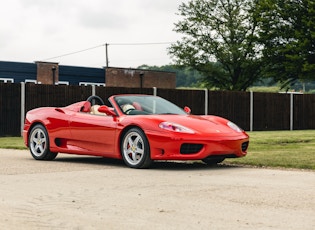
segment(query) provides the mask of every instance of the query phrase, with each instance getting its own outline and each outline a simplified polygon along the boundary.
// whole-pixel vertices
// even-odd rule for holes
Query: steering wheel
[[[103,100],[98,96],[94,95],[93,95],[89,97],[88,96],[87,102],[88,100],[91,104],[91,106],[96,105],[103,105],[105,104]]]

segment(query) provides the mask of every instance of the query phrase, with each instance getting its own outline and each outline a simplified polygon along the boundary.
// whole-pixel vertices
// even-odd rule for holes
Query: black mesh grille
[[[241,148],[242,146],[242,151],[245,152],[247,150],[249,143],[250,142],[246,142],[242,143],[242,144]]]
[[[197,153],[202,149],[203,145],[201,144],[194,144],[184,143],[186,144],[182,144],[180,149],[180,153],[183,154],[192,154]]]

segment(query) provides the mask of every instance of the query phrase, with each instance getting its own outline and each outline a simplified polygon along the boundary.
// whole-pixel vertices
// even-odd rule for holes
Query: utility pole
[[[105,44],[105,48],[106,62],[106,67],[109,67],[108,54],[108,45],[110,44],[106,43]]]

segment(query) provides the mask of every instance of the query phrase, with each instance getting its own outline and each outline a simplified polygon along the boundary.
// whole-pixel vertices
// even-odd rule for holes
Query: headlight
[[[243,132],[243,130],[234,123],[230,121],[226,124],[230,127],[230,128],[237,132]]]
[[[194,131],[186,127],[175,123],[169,122],[163,122],[159,124],[159,126],[162,130],[163,129],[170,131],[184,133],[189,133],[193,134],[194,132]]]

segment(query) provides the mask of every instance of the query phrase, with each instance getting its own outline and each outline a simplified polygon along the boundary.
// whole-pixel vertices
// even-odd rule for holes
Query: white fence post
[[[294,130],[293,129],[294,121],[293,123],[294,115],[294,110],[293,95],[295,94],[291,93],[290,96],[290,131]]]
[[[23,132],[24,127],[25,113],[25,83],[23,82],[21,82],[21,108],[20,107],[21,111],[21,116],[20,125],[21,137]]]
[[[96,86],[94,85],[92,85],[92,95],[95,96],[96,94]]]
[[[153,95],[156,96],[157,96],[157,87],[153,87]]]

